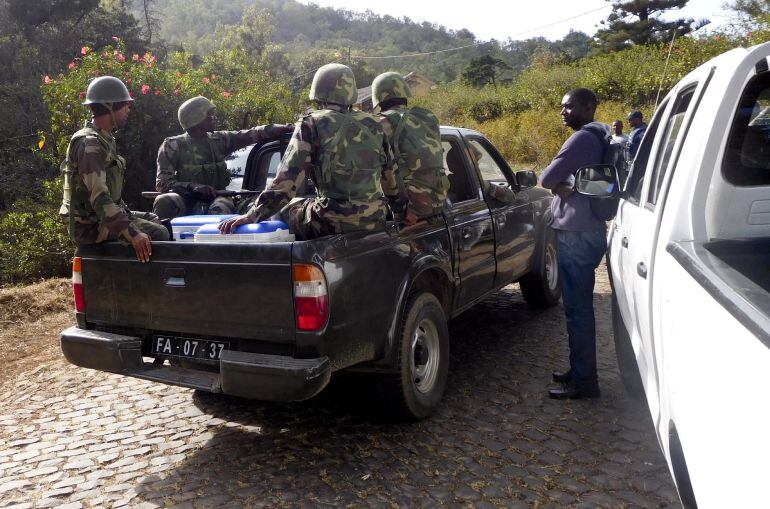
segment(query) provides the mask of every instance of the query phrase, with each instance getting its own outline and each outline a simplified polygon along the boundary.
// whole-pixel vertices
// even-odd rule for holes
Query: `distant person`
[[[612,135],[611,139],[611,143],[615,143],[627,147],[629,138],[627,135],[623,134],[623,124],[621,120],[614,120],[611,126],[611,131]]]
[[[71,138],[62,167],[64,176],[63,198],[60,214],[67,222],[70,235],[78,246],[118,240],[133,247],[138,259],[143,262],[149,261],[152,253],[151,241],[164,241],[169,239],[169,233],[154,214],[143,212],[132,212],[121,199],[126,167],[125,159],[118,154],[112,131],[124,127],[128,121],[132,100],[124,83],[116,77],[102,76],[91,81],[87,89],[84,105],[88,105],[92,112],[92,119],[86,122],[84,128],[76,132]]]
[[[647,128],[647,124],[643,122],[643,116],[641,112],[637,110],[631,111],[627,117],[632,128],[629,138],[629,144],[628,148],[630,161],[634,159]]]
[[[158,151],[157,164],[156,190],[162,194],[154,200],[153,210],[160,218],[167,219],[195,213],[204,214],[233,214],[236,209],[234,201],[230,197],[218,197],[216,191],[225,189],[232,179],[224,159],[233,152],[249,145],[265,142],[292,131],[294,126],[270,124],[240,131],[215,131],[217,124],[214,105],[207,97],[197,96],[185,101],[178,109],[178,120],[185,133],[164,140]]]
[[[426,109],[418,107],[408,107],[408,99],[412,94],[409,86],[401,75],[395,72],[387,72],[377,76],[372,83],[372,98],[375,111],[378,109],[383,130],[392,148],[397,169],[399,190],[406,207],[396,215],[408,225],[439,215],[443,210],[449,186],[449,182],[443,164],[443,148],[438,120],[433,113]]]
[[[561,114],[564,124],[575,131],[567,140],[549,166],[543,171],[540,181],[542,186],[552,191],[555,195],[551,204],[552,217],[550,226],[555,231],[558,245],[557,253],[558,269],[560,273],[570,353],[570,369],[565,372],[553,372],[554,382],[565,384],[561,388],[549,390],[549,397],[558,399],[596,397],[600,395],[597,370],[595,321],[593,305],[593,292],[595,281],[595,270],[601,261],[606,250],[606,223],[595,216],[591,209],[590,198],[574,192],[573,185],[576,172],[582,167],[602,163],[605,148],[600,137],[590,131],[601,129],[607,139],[610,135],[608,125],[593,121],[598,101],[593,91],[582,87],[568,92],[562,99]]]
[[[221,233],[232,233],[238,225],[266,220],[280,211],[290,230],[298,240],[307,240],[323,236],[356,231],[375,231],[384,229],[387,215],[386,194],[393,200],[397,199],[397,189],[391,186],[383,193],[382,182],[395,183],[392,158],[381,125],[376,117],[368,113],[351,109],[357,98],[357,89],[352,69],[342,64],[327,64],[317,70],[308,97],[316,103],[317,107],[297,123],[292,138],[270,186],[262,192],[246,214],[221,223],[220,228]],[[299,188],[305,183],[308,175],[316,187],[316,196],[292,202]]]

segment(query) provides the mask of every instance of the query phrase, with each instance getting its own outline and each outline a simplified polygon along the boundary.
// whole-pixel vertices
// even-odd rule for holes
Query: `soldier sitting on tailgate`
[[[354,231],[371,231],[384,229],[387,211],[386,197],[396,200],[397,196],[392,161],[384,134],[376,117],[364,112],[350,110],[357,97],[357,89],[352,69],[340,64],[327,64],[317,70],[308,97],[317,103],[318,108],[304,117],[297,124],[276,176],[268,189],[262,192],[247,214],[224,222],[220,226],[221,233],[231,233],[239,225],[268,219],[279,211],[299,241],[323,236]],[[289,203],[305,182],[308,174],[316,187],[317,196]]]
[[[163,219],[192,214],[233,214],[237,208],[231,198],[217,196],[216,190],[225,190],[231,179],[225,160],[232,152],[252,144],[265,142],[292,131],[292,125],[273,124],[240,131],[215,131],[217,121],[214,104],[202,95],[183,102],[178,111],[178,122],[187,133],[165,139],[158,151],[157,164],[156,190],[161,193],[155,200],[152,211]]]
[[[376,77],[372,84],[372,97],[375,110],[379,109],[380,120],[393,151],[399,178],[399,189],[401,200],[407,204],[405,210],[396,212],[396,218],[403,221],[408,225],[412,225],[421,220],[430,218],[441,213],[444,207],[449,187],[449,182],[443,164],[443,149],[438,121],[431,111],[418,107],[407,108],[407,100],[412,94],[409,86],[400,74],[393,72],[386,72]]]
[[[155,215],[147,212],[132,212],[121,198],[126,167],[125,159],[117,154],[116,145],[112,131],[123,127],[128,121],[132,99],[124,83],[116,77],[102,76],[91,81],[87,89],[84,105],[88,105],[94,117],[72,136],[61,168],[64,177],[62,206],[59,213],[68,226],[70,235],[78,246],[118,240],[133,247],[139,260],[146,263],[152,254],[151,241],[164,241],[169,239],[168,229],[162,226]]]

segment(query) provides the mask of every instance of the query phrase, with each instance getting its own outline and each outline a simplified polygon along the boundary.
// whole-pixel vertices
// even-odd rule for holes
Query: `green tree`
[[[604,52],[621,50],[633,45],[647,45],[666,41],[671,39],[674,32],[678,36],[682,36],[709,22],[705,20],[697,21],[690,18],[682,18],[671,21],[662,20],[659,15],[672,9],[680,9],[687,4],[689,0],[606,0],[612,3],[613,11],[606,20],[601,22],[604,28],[599,29],[596,34],[596,42],[599,49]]]
[[[488,55],[472,59],[462,74],[462,81],[470,86],[481,87],[488,84],[495,85],[501,73],[512,68],[508,64],[501,60]]]
[[[766,0],[734,0],[725,6],[733,11],[738,15],[740,23],[743,27],[749,30],[756,29],[770,29],[770,3]]]

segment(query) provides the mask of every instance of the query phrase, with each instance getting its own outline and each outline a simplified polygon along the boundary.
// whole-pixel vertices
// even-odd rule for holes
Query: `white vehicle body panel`
[[[770,238],[770,185],[733,186],[723,174],[722,164],[734,116],[746,85],[757,73],[757,63],[770,55],[770,42],[747,50],[739,49],[723,54],[690,73],[668,95],[657,115],[661,121],[654,133],[649,128],[642,145],[652,142],[638,204],[623,198],[609,235],[609,261],[615,298],[630,339],[659,441],[673,474],[677,472],[671,456],[671,430],[675,428],[683,452],[698,508],[770,507],[767,478],[770,443],[766,435],[770,420],[770,397],[764,392],[770,372],[770,345],[740,313],[767,317],[770,309],[759,309],[731,284],[742,281],[737,271],[729,283],[706,267],[686,269],[674,245],[689,246],[723,239]],[[655,166],[666,149],[671,151],[655,204],[649,202]],[[696,85],[686,111],[674,119],[677,100]],[[674,143],[667,145],[667,121],[671,120],[679,134]]]

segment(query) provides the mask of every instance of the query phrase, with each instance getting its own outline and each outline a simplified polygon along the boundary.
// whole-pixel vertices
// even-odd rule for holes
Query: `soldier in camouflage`
[[[72,136],[62,167],[64,190],[60,214],[68,225],[70,235],[78,246],[117,240],[132,245],[139,261],[148,262],[152,253],[151,240],[169,240],[169,233],[154,214],[130,211],[121,197],[124,180],[125,159],[117,154],[115,141],[112,131],[126,125],[132,100],[124,83],[113,76],[103,76],[92,80],[88,87],[84,104],[91,108],[94,117]]]
[[[408,225],[412,225],[420,220],[427,219],[440,214],[443,210],[449,187],[449,183],[443,163],[443,149],[438,120],[431,112],[423,108],[406,106],[408,99],[412,94],[409,86],[400,74],[393,72],[386,72],[376,77],[372,84],[372,97],[375,110],[379,109],[380,122],[393,150],[399,177],[398,185],[402,201],[407,203],[406,209],[396,215]]]
[[[516,200],[516,195],[509,186],[498,185],[488,181],[482,180],[484,193],[485,195],[503,203],[513,204]],[[480,169],[483,175],[483,168],[486,163],[485,158],[490,157],[480,151],[476,146],[474,142],[467,145],[470,150],[471,157],[476,167]],[[493,160],[492,164],[497,165]]]
[[[232,152],[252,144],[265,142],[293,131],[293,126],[271,124],[240,131],[215,131],[216,126],[215,105],[206,97],[198,96],[185,101],[178,110],[178,120],[186,134],[166,138],[158,150],[156,190],[161,193],[155,200],[152,210],[163,219],[196,213],[203,214],[231,214],[237,209],[232,198],[217,196],[217,190],[225,190],[231,179],[225,160]]]
[[[357,98],[357,89],[352,69],[340,64],[326,64],[316,72],[310,90],[309,98],[317,103],[318,108],[304,117],[297,124],[276,176],[269,188],[262,192],[247,214],[224,222],[219,226],[222,233],[231,233],[238,225],[265,220],[279,212],[297,238],[303,240],[352,231],[372,231],[384,228],[387,212],[387,199],[397,200],[398,194],[391,155],[381,126],[374,115],[350,109]],[[306,181],[306,175],[311,178],[316,188],[317,196],[289,203]]]

